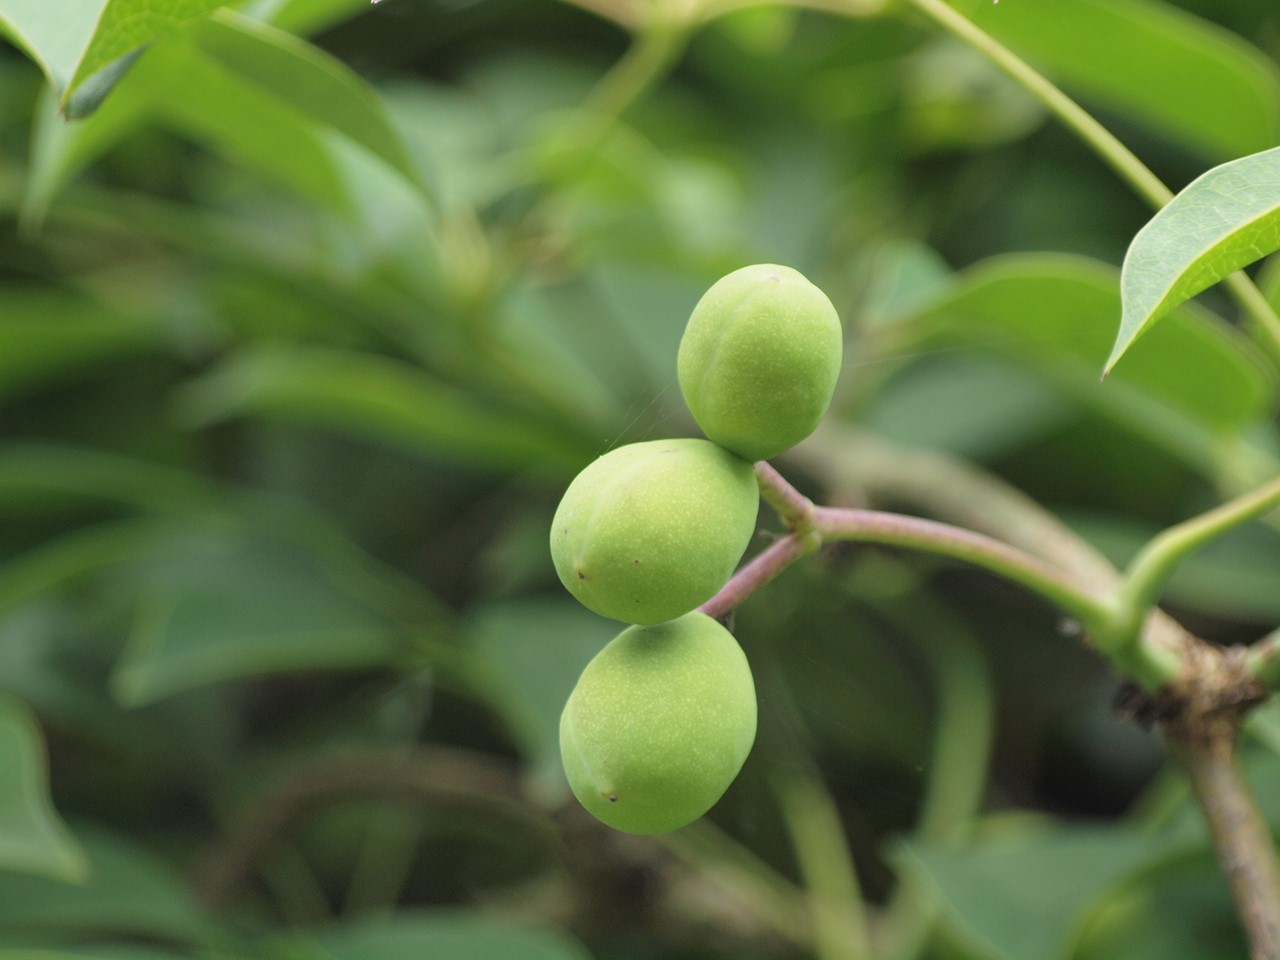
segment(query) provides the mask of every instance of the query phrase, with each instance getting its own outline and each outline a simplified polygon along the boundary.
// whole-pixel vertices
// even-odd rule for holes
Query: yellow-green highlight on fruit
[[[678,356],[678,378],[686,403],[706,437],[750,461],[772,458],[804,439],[815,429],[831,402],[842,361],[842,332],[837,312],[825,294],[794,269],[771,263],[743,267],[718,280],[695,306],[682,339]]]
[[[704,439],[675,439],[637,443],[617,448],[588,465],[569,486],[553,518],[550,540],[552,558],[561,582],[584,606],[606,617],[637,624],[654,624],[684,615],[711,597],[731,576],[753,535],[759,506],[758,486],[751,464]]]
[[[746,658],[733,636],[716,621],[696,611],[667,623],[627,628],[588,663],[561,715],[560,742],[563,766],[575,796],[589,812],[608,825],[630,834],[668,833],[697,819],[715,804],[739,772],[755,739],[757,715],[754,681]]]

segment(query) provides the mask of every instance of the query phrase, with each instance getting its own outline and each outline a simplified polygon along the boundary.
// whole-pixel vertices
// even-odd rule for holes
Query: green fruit
[[[598,614],[631,623],[652,624],[684,615],[711,597],[731,576],[754,531],[760,501],[752,465],[706,440],[677,439],[630,444],[605,454],[583,470],[567,489],[553,520],[550,541],[555,569],[567,589],[584,605]]]
[[[683,336],[678,355],[678,377],[685,400],[706,437],[748,460],[770,459],[802,440],[814,430],[830,403],[842,363],[842,334],[839,319],[829,299],[794,268],[763,263],[738,269],[715,283],[695,306]]]
[[[716,621],[696,611],[671,622],[625,629],[590,662],[570,696],[560,719],[560,742],[563,765],[574,793],[587,811],[614,828],[638,835],[672,831],[700,817],[718,800],[736,776],[752,746],[756,730],[756,698],[750,667],[734,637]]]

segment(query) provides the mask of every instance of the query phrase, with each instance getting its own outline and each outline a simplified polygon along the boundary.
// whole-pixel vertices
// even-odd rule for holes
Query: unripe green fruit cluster
[[[712,596],[728,580],[754,532],[760,500],[752,465],[705,439],[674,439],[631,444],[616,449],[594,461],[570,484],[556,513],[551,531],[551,551],[561,583],[585,606],[604,616],[637,624],[652,624],[682,616]]]
[[[683,826],[705,813],[735,778],[755,738],[755,693],[748,662],[729,631],[696,610],[729,580],[754,531],[759,500],[752,460],[774,457],[810,434],[829,405],[841,364],[841,332],[837,314],[826,296],[792,268],[767,264],[742,268],[719,280],[695,306],[679,350],[678,375],[688,407],[709,439],[660,440],[628,445],[607,453],[585,468],[568,488],[552,521],[551,550],[556,571],[565,587],[590,610],[631,624],[584,671],[561,716],[561,755],[571,787],[583,806],[605,823],[630,833],[660,833]]]
[[[751,461],[771,459],[806,438],[816,427],[829,406],[842,363],[842,332],[837,312],[825,294],[793,268],[771,264],[743,267],[717,281],[695,306],[678,351],[678,378],[687,405],[707,438]]]
[[[655,834],[677,829],[702,816],[719,798],[738,773],[755,739],[756,701],[752,675],[745,656],[733,636],[715,620],[695,611],[670,622],[627,628],[591,661],[569,698],[560,721],[561,758],[573,792],[586,809],[608,825],[630,833]]]

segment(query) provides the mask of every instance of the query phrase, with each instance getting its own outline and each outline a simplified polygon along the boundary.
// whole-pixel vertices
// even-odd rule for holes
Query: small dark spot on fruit
[[[587,579],[585,572],[581,569],[577,569],[576,572],[577,577],[579,580],[583,580]]]
[[[639,558],[633,560],[633,564],[636,565],[640,565],[641,561]]]
[[[606,796],[610,803],[616,803],[618,799],[617,794],[610,794]]]

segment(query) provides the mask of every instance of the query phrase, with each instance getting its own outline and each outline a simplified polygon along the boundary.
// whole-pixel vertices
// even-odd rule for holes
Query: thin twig
[[[786,456],[819,480],[830,497],[846,497],[857,492],[878,505],[901,506],[995,538],[1038,557],[1102,594],[1114,588],[1120,576],[1107,558],[1032,498],[972,465],[937,452],[904,448],[850,427],[823,424],[809,440],[792,449]]]
[[[1280,960],[1280,881],[1270,833],[1233,754],[1239,721],[1224,719],[1211,720],[1194,728],[1171,729],[1170,745],[1187,773],[1197,801],[1208,824],[1216,857],[1226,878],[1248,936],[1251,960]]]
[[[1178,564],[1190,554],[1228,531],[1277,507],[1280,503],[1280,476],[1259,487],[1187,521],[1168,528],[1152,539],[1138,554],[1129,566],[1124,584],[1118,591],[1119,614],[1124,620],[1120,626],[1122,640],[1136,635],[1147,610],[1156,604],[1163,586]]]
[[[758,464],[757,470],[765,496],[787,522],[798,524],[798,528],[745,565],[699,610],[711,616],[723,616],[792,562],[828,541],[853,541],[902,547],[968,562],[1018,583],[1052,601],[1092,631],[1103,629],[1113,620],[1112,607],[1078,584],[1072,576],[1015,547],[979,533],[935,521],[886,512],[846,508],[815,507],[768,464]],[[1147,675],[1141,679],[1156,686],[1178,672],[1180,660],[1163,655],[1139,666]]]
[[[1080,620],[1087,630],[1098,630],[1110,622],[1110,607],[1078,585],[1072,577],[1031,555],[983,534],[931,520],[872,510],[820,507],[814,510],[813,529],[825,541],[837,540],[862,542],[903,547],[963,561],[975,565],[1025,586]]]
[[[790,453],[836,497],[854,491],[876,503],[902,504],[966,529],[982,533],[1031,554],[1064,573],[1094,597],[1107,597],[1120,585],[1121,575],[1099,552],[1037,502],[976,467],[939,453],[906,450],[854,430],[827,426]],[[1185,663],[1198,642],[1184,627],[1157,607],[1149,612],[1138,644],[1108,653],[1120,671],[1137,676],[1150,690],[1160,686],[1177,663]]]

